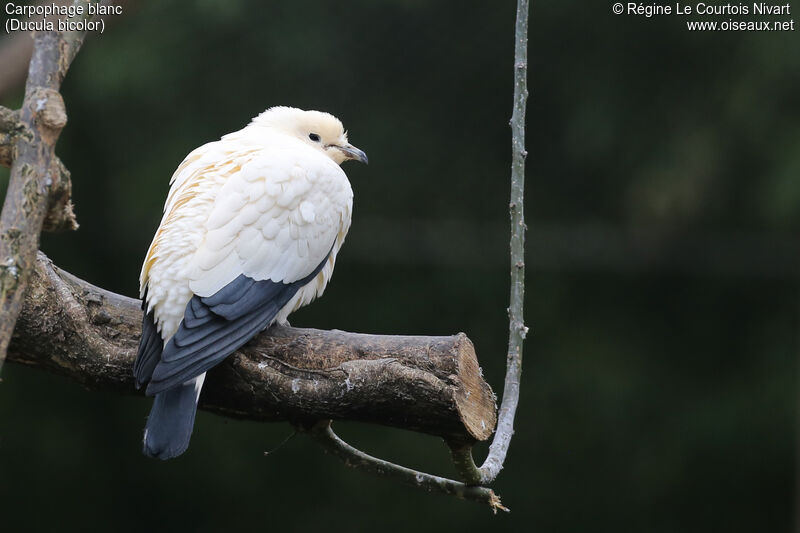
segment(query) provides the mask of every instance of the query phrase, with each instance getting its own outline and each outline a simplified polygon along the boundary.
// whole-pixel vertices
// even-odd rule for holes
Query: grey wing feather
[[[133,370],[137,389],[149,381],[160,359],[163,349],[163,340],[160,335],[154,322],[154,317],[152,312],[146,314],[147,293],[145,293],[142,305],[143,312],[142,333]]]
[[[152,395],[174,388],[203,373],[220,362],[273,322],[277,314],[303,286],[313,280],[327,262],[327,257],[305,278],[287,284],[268,280],[255,280],[242,274],[210,297],[194,296],[186,306],[184,318],[175,334],[164,347],[157,364],[150,374],[146,395]]]

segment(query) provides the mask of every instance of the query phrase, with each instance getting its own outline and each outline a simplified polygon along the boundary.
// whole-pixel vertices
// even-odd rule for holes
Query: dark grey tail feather
[[[179,456],[186,450],[189,444],[195,419],[198,397],[195,380],[191,381],[169,390],[157,394],[145,427],[144,447],[143,452],[147,456],[164,460]],[[195,379],[202,379],[203,376]]]

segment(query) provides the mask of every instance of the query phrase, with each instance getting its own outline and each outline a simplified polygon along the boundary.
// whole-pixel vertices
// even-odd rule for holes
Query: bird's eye
[[[320,137],[318,134],[314,133],[310,133],[309,135],[309,139],[315,142],[319,142],[320,141]]]

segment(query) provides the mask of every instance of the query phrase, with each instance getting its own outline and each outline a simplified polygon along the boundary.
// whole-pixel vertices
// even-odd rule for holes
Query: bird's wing
[[[142,333],[134,366],[135,385],[137,389],[149,381],[159,361],[163,348],[163,340],[157,329],[155,324],[153,311],[148,312],[147,307],[147,291],[145,290],[142,307],[144,313],[142,324]]]
[[[349,227],[352,204],[352,190],[339,166],[324,157],[305,158],[303,153],[273,150],[248,162],[221,187],[207,223],[205,237],[189,265],[189,285],[194,295],[186,307],[183,320],[176,333],[166,343],[159,362],[152,373],[147,393],[155,394],[183,383],[209,369],[272,323],[280,310],[330,263],[330,267]]]

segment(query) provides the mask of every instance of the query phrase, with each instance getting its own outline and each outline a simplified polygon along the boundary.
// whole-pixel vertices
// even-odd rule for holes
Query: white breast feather
[[[165,340],[172,336],[180,324],[186,305],[193,295],[210,296],[241,274],[260,280],[289,283],[307,277],[331,251],[323,270],[281,310],[275,320],[283,324],[290,313],[321,295],[331,276],[336,258],[350,225],[352,206],[352,191],[344,173],[337,164],[321,154],[291,139],[258,139],[250,143],[239,135],[202,146],[188,155],[174,175],[163,218],[144,263],[140,284],[142,295],[147,288],[148,305]]]

